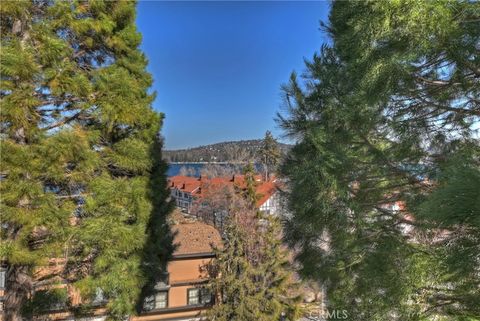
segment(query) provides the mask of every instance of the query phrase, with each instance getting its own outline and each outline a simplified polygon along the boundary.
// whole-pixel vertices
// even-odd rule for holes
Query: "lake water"
[[[200,176],[200,171],[205,164],[193,163],[184,163],[180,164],[172,163],[174,164],[169,164],[167,172],[167,176],[169,177],[179,175],[181,167],[193,168],[196,172],[196,176]]]
[[[199,163],[170,163],[167,172],[167,177],[169,177],[179,175],[180,171],[182,167],[190,168],[194,168],[196,175],[194,176],[200,176],[200,172],[202,168],[209,164]],[[227,163],[217,163],[216,166],[233,167],[235,166],[231,164]],[[260,172],[262,168],[260,164],[255,164],[256,171]],[[239,170],[238,166],[240,165],[236,165],[236,169],[238,169],[235,171],[241,172],[241,164]]]

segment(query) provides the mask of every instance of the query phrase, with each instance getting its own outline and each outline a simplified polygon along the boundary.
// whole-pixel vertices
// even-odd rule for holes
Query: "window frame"
[[[169,307],[169,291],[167,290],[161,290],[153,292],[151,295],[145,297],[143,301],[143,310],[148,312],[149,311],[155,311],[165,309]],[[164,301],[160,301],[156,299],[159,294],[165,294],[165,298],[164,303],[165,301],[165,306],[161,307],[158,306],[159,303]],[[147,303],[151,307],[151,308],[147,307]]]
[[[187,291],[187,305],[189,306],[202,305],[208,305],[212,303],[213,301],[213,296],[211,292],[208,288],[202,287],[194,287],[192,288],[188,288]],[[197,291],[197,303],[190,303],[190,297],[191,299],[190,293],[194,291]],[[204,300],[208,297],[208,301]]]
[[[200,288],[191,288],[187,289],[187,304],[188,306],[195,305],[199,305],[200,303]],[[194,291],[197,291],[197,303],[190,303],[190,297],[191,299],[190,293]]]
[[[146,296],[143,300],[143,310],[146,311],[151,311],[155,309],[155,296],[154,294]],[[151,305],[151,309],[150,307]]]
[[[213,300],[213,296],[210,290],[210,289],[203,287],[201,288],[200,289],[200,304],[205,305],[211,304]],[[205,301],[205,298],[208,298],[208,301]]]
[[[163,309],[168,308],[169,295],[168,290],[162,290],[155,292],[154,297],[154,309]],[[164,294],[165,296],[165,300],[164,301],[165,306],[159,307],[156,305],[160,302],[164,302],[162,301],[158,301],[157,299],[157,296],[161,294]]]

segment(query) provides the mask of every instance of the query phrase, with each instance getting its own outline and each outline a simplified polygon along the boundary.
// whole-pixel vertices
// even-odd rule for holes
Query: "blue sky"
[[[282,133],[273,120],[281,105],[280,86],[287,81],[291,71],[303,72],[304,68],[303,59],[311,57],[327,39],[326,34],[319,30],[319,20],[327,21],[329,2],[287,2],[277,1],[255,2],[204,2],[140,1],[138,5],[137,24],[143,36],[142,48],[149,60],[149,70],[153,75],[157,98],[154,104],[155,109],[164,112],[166,116],[162,134],[165,138],[165,148],[170,149],[190,147],[223,141],[262,138],[266,130],[271,130],[276,137]]]

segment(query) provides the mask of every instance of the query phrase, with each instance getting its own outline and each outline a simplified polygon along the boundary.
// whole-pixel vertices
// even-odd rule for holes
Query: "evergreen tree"
[[[141,289],[158,270],[160,259],[166,256],[167,248],[160,243],[169,237],[162,220],[170,205],[165,200],[167,194],[164,173],[167,166],[160,160],[161,144],[159,132],[163,116],[150,108],[154,97],[147,92],[153,80],[146,70],[147,60],[138,48],[142,39],[135,26],[135,3],[127,1],[6,1],[1,4],[1,111],[0,115],[1,145],[1,260],[8,266],[5,307],[7,320],[21,320],[21,306],[29,306],[27,299],[31,297],[31,302],[45,302],[31,296],[35,284],[32,275],[36,268],[47,265],[50,257],[60,259],[64,268],[58,277],[80,289],[85,302],[102,292],[112,318],[119,319],[133,311]]]
[[[480,40],[480,8],[478,3],[463,1],[425,2],[408,1],[386,2],[371,1],[333,3],[329,24],[322,25],[332,38],[332,46],[326,46],[308,62],[304,87],[294,73],[285,89],[285,100],[290,114],[278,118],[286,132],[298,141],[289,154],[281,170],[290,183],[289,208],[291,214],[286,231],[291,244],[301,249],[298,255],[305,276],[319,280],[326,286],[331,309],[347,309],[352,320],[430,320],[442,318],[446,320],[468,320],[480,317],[478,293],[480,248],[476,178],[480,168],[478,157],[479,144],[474,132],[480,117],[478,44]]]
[[[223,249],[217,251],[217,257],[214,264],[215,278],[211,287],[216,296],[216,303],[213,307],[207,314],[208,319],[214,321],[231,321],[235,320],[242,321],[257,320],[261,317],[260,294],[254,281],[255,270],[248,258],[248,246],[246,240],[250,237],[241,227],[232,220],[229,220],[224,229],[224,245]]]
[[[301,297],[298,289],[300,284],[294,281],[292,264],[288,260],[288,251],[282,243],[282,229],[279,218],[269,215],[264,215],[260,212],[260,238],[262,251],[258,268],[256,270],[257,275],[255,279],[260,281],[259,287],[262,291],[260,303],[263,313],[269,316],[264,320],[287,320],[294,321],[299,317],[300,311],[299,303],[301,302]]]
[[[214,321],[249,321],[295,320],[299,313],[299,297],[296,293],[295,284],[292,279],[290,263],[286,259],[286,254],[281,246],[281,241],[278,236],[279,230],[279,224],[272,218],[264,220],[264,235],[252,237],[252,231],[248,231],[239,221],[230,220],[226,225],[224,236],[224,248],[217,251],[217,257],[213,269],[216,273],[211,289],[217,294],[217,302],[207,314],[208,319]]]
[[[217,303],[207,315],[210,320],[246,321],[255,320],[295,320],[299,313],[299,297],[296,292],[296,284],[293,279],[291,266],[281,240],[281,227],[278,219],[271,216],[265,216],[254,207],[258,196],[255,191],[255,184],[253,167],[250,163],[245,169],[246,188],[242,199],[230,203],[236,206],[230,209],[229,217],[224,234],[224,248],[217,252],[217,258],[213,268],[216,274],[212,286],[213,293],[217,293]]]
[[[244,167],[243,171],[245,183],[243,194],[244,199],[246,200],[247,204],[251,211],[255,211],[257,201],[259,197],[256,192],[256,188],[257,184],[255,178],[255,174],[254,165],[250,162]]]
[[[265,180],[268,180],[272,171],[273,171],[278,164],[280,159],[280,150],[277,142],[273,136],[270,131],[266,131],[264,139],[262,143],[262,147],[260,151],[260,159],[262,164],[265,171]]]

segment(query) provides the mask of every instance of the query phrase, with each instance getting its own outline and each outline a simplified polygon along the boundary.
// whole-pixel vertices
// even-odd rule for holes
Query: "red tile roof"
[[[278,188],[276,183],[269,181],[268,182],[264,182],[258,186],[256,191],[259,196],[259,198],[257,201],[257,207],[259,207],[263,204],[276,192]]]
[[[234,186],[242,189],[246,188],[245,175],[234,175],[229,177],[217,177],[213,178],[181,176],[173,176],[168,179],[170,188],[175,188],[179,190],[190,194],[195,197],[202,197],[209,188],[225,186]],[[255,180],[257,183],[257,193],[261,198],[257,201],[257,207],[259,207],[267,201],[276,191],[278,187],[274,180],[263,181],[261,175],[256,175]]]

